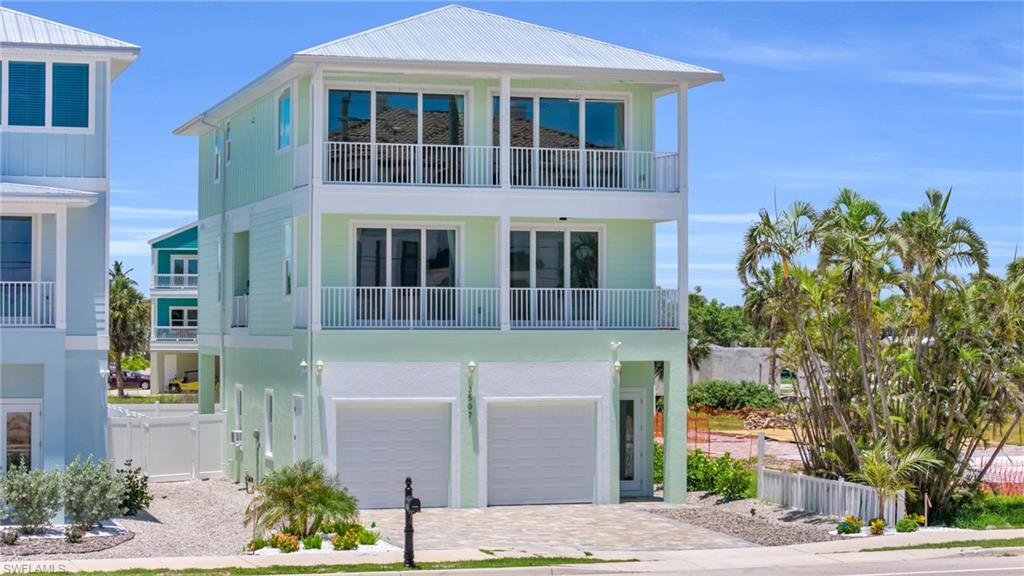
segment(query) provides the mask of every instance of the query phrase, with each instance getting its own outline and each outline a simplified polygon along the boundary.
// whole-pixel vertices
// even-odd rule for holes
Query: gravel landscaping
[[[121,544],[132,539],[134,535],[126,529],[96,529],[85,536],[80,542],[74,543],[68,542],[62,530],[51,529],[40,535],[21,535],[15,545],[0,544],[0,557],[32,556],[36,557],[43,554],[74,554],[77,558],[82,553],[98,552]]]
[[[686,506],[678,507],[652,508],[650,512],[718,532],[734,536],[753,543],[766,546],[778,546],[835,540],[839,537],[831,533],[840,519],[784,508],[752,499],[738,500],[721,504],[717,496],[701,492],[690,492]]]
[[[225,478],[150,484],[150,490],[154,497],[148,511],[140,512],[138,516],[114,518],[116,523],[134,534],[134,538],[104,550],[81,552],[77,550],[34,556],[33,559],[159,557],[184,556],[206,556],[239,554],[252,536],[251,531],[241,525],[245,510],[251,497],[242,487]]]

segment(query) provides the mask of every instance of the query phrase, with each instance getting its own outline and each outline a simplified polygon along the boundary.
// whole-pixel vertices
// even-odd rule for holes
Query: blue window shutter
[[[89,109],[89,64],[79,64],[54,63],[52,67],[52,125],[56,127],[88,127]]]
[[[9,88],[8,99],[8,124],[14,126],[43,126],[45,122],[45,62],[22,62],[10,61],[8,67],[9,73],[8,84]]]

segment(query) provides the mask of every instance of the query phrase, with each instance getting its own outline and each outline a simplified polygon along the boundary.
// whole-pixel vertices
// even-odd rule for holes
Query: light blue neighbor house
[[[109,197],[110,102],[112,83],[139,54],[139,46],[0,7],[0,108],[0,372],[0,465],[4,471],[15,462],[46,468],[62,466],[79,455],[106,456],[107,292]]]
[[[656,226],[673,221],[679,229],[677,286],[686,287],[688,91],[723,78],[713,70],[465,7],[447,6],[298,52],[176,129],[197,139],[200,411],[213,412],[217,378],[228,425],[226,472],[236,479],[261,475],[306,457],[321,461],[368,508],[402,506],[404,478],[410,475],[425,506],[469,507],[537,503],[610,503],[653,494],[655,366],[665,367],[665,498],[676,503],[685,498],[686,386],[686,292],[656,284]],[[655,111],[672,110],[672,121],[659,123],[659,139],[675,143],[665,152],[655,150]]]

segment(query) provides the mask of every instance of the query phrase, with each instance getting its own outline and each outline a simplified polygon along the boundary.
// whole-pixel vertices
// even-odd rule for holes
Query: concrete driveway
[[[632,502],[615,505],[554,505],[508,506],[466,509],[436,508],[426,509],[414,517],[415,535],[415,549],[420,550],[470,548],[499,551],[523,550],[536,554],[580,553],[586,551],[645,550],[674,550],[747,547],[755,545],[746,541],[648,512],[650,508],[670,506],[659,502]],[[404,512],[400,509],[362,511],[362,520],[367,525],[374,521],[386,540],[401,547],[403,543]]]

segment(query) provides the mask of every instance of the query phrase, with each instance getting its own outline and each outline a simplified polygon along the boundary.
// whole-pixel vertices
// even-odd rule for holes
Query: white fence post
[[[764,432],[759,432],[757,444],[757,472],[756,479],[757,485],[756,489],[757,495],[757,499],[761,500],[763,495],[764,471],[765,436]]]

